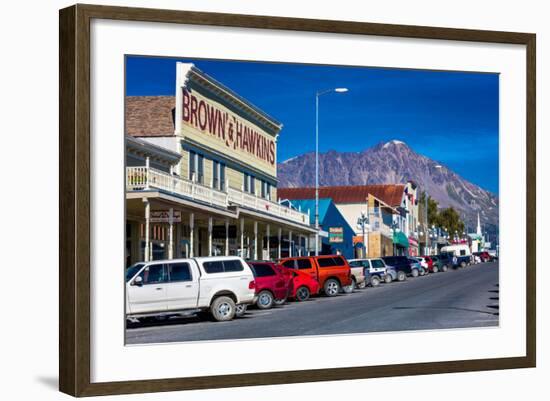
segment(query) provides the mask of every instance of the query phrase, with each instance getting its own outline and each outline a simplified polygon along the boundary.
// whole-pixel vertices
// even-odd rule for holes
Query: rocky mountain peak
[[[404,183],[411,180],[417,183],[422,191],[426,190],[442,207],[455,207],[466,219],[468,225],[476,223],[478,211],[485,226],[493,226],[495,230],[498,225],[498,197],[463,178],[438,162],[417,153],[402,141],[395,139],[387,142],[383,142],[359,152],[338,152],[333,150],[319,155],[319,181],[321,186],[338,185],[359,185]],[[278,165],[279,187],[309,187],[315,185],[315,159],[312,152],[286,160]]]

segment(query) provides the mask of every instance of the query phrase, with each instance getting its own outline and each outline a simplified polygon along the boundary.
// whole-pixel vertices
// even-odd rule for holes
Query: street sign
[[[342,243],[344,242],[343,233],[343,227],[329,227],[329,243]]]
[[[161,211],[151,211],[150,218],[150,222],[153,223],[169,223],[170,219],[169,218],[169,214],[170,216],[169,210],[163,210]],[[175,223],[181,223],[181,211],[173,211],[173,218],[172,222]]]

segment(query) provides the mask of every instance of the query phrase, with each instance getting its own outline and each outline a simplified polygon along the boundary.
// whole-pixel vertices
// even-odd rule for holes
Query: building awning
[[[409,244],[409,241],[407,237],[403,232],[399,231],[400,232],[394,232],[393,236],[393,240],[394,244],[398,245],[405,248],[408,248]]]

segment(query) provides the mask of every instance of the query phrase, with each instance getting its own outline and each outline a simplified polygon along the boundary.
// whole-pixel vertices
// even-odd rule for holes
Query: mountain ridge
[[[391,184],[405,183],[410,180],[415,181],[423,192],[426,188],[429,195],[438,202],[440,208],[454,207],[463,217],[470,232],[475,231],[478,211],[484,230],[492,234],[498,233],[498,210],[499,200],[497,195],[467,180],[443,164],[416,152],[404,142],[399,140],[393,140],[386,142],[382,142],[358,152],[340,152],[332,150],[319,154],[319,186],[352,185]],[[309,152],[280,162],[277,167],[280,188],[315,186],[315,152]]]

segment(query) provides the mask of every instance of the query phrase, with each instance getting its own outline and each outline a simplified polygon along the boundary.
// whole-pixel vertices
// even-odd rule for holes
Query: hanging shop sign
[[[329,230],[329,243],[344,243],[343,227],[330,227]]]
[[[153,223],[169,223],[170,221],[170,211],[168,210],[162,210],[160,211],[152,211],[150,215],[150,222]],[[173,215],[172,222],[175,223],[181,223],[181,211],[173,211]]]

